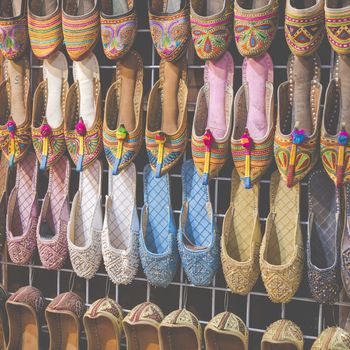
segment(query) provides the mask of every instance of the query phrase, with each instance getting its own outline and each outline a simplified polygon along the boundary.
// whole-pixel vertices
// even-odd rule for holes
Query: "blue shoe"
[[[179,259],[176,241],[176,228],[173,217],[171,205],[170,195],[169,176],[166,174],[159,178],[156,178],[150,166],[146,165],[144,169],[144,204],[141,216],[141,225],[139,237],[140,253],[141,261],[145,275],[151,284],[157,287],[167,287],[173,279],[177,269],[177,264]]]
[[[212,281],[219,267],[219,262],[220,258],[219,251],[219,239],[214,221],[214,217],[211,203],[209,197],[209,186],[202,184],[202,179],[195,169],[193,161],[190,160],[183,163],[182,169],[183,191],[183,205],[180,218],[180,226],[178,234],[178,246],[184,270],[190,282],[195,285],[204,286],[209,285]]]

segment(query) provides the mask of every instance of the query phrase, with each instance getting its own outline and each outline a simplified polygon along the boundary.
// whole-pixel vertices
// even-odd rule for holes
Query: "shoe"
[[[141,221],[139,237],[139,246],[140,258],[144,272],[149,282],[156,287],[167,287],[174,278],[177,268],[179,257],[177,249],[176,232],[176,227],[172,211],[170,193],[169,175],[167,174],[160,178],[155,177],[149,165],[146,165],[144,169],[144,204],[141,214]]]
[[[350,3],[346,0],[332,1],[334,0],[325,0],[325,24],[328,40],[332,48],[337,54],[344,55],[348,55],[350,52],[350,33],[349,35],[350,24],[349,20],[350,16]]]
[[[146,129],[145,133],[146,139],[146,147],[149,160],[152,170],[156,172],[156,177],[160,177],[169,171],[181,158],[186,148],[187,140],[187,96],[188,92],[186,84],[187,65],[185,60],[181,59],[175,63],[162,60],[160,63],[160,78],[152,88],[149,96],[146,121]]]
[[[103,128],[103,141],[106,157],[114,175],[116,175],[130,164],[136,157],[141,147],[143,139],[142,121],[143,117],[142,101],[143,89],[143,64],[141,56],[135,51],[131,49],[130,53],[126,54],[123,58],[116,62],[116,80],[108,90],[105,102],[105,108]]]
[[[119,350],[121,339],[123,313],[122,308],[112,299],[106,297],[95,301],[84,315],[83,320],[86,336],[87,336],[88,350],[106,349],[107,350]]]
[[[139,247],[138,243],[139,221],[137,213],[136,196],[136,183],[137,177],[135,165],[132,163],[118,174],[114,177],[110,169],[108,175],[108,195],[106,198],[104,228],[102,234],[102,252],[105,268],[110,279],[116,284],[128,284],[132,282],[138,270],[139,262]]]
[[[185,309],[180,309],[172,312],[163,319],[159,327],[159,332],[160,348],[163,350],[179,349],[194,350],[201,350],[202,334],[201,326],[196,316]]]
[[[204,78],[204,85],[200,90],[197,100],[192,131],[192,142],[191,144],[194,163],[198,172],[202,177],[203,185],[207,185],[210,178],[216,176],[228,158],[229,154],[229,146],[232,122],[233,86],[234,64],[231,54],[228,51],[223,57],[216,61],[207,61],[205,65]]]
[[[8,298],[5,304],[8,318],[9,328],[9,339],[6,350],[11,350],[26,349],[37,350],[41,349],[39,344],[41,329],[41,319],[45,304],[45,300],[41,292],[36,287],[27,286],[19,289]]]
[[[50,345],[49,350],[62,349],[70,349],[79,350],[81,324],[82,318],[85,311],[85,304],[81,297],[75,293],[70,291],[70,292],[63,293],[54,298],[45,310],[45,318],[47,323],[50,339]]]
[[[254,184],[250,190],[246,190],[240,181],[236,170],[233,169],[231,183],[231,201],[230,206],[225,215],[223,224],[221,240],[221,259],[224,276],[228,286],[233,293],[242,295],[246,295],[251,291],[255,284],[260,273],[259,264],[259,252],[262,238],[260,225],[259,212],[259,194],[260,188],[259,183]]]
[[[345,206],[344,215],[345,213],[344,228],[342,235],[340,251],[341,267],[341,274],[344,290],[350,298],[350,224],[350,218],[349,220],[350,214],[350,184],[347,184],[344,188]],[[349,319],[350,321],[350,316]]]
[[[62,24],[62,9],[61,0],[51,0],[43,2],[38,0],[28,0],[28,31],[32,50],[35,56],[40,59],[44,59],[48,58],[58,50],[61,46],[63,41]]]
[[[16,173],[16,183],[10,194],[8,201],[6,224],[8,252],[12,262],[16,264],[23,265],[29,263],[36,249],[36,232],[39,213],[37,198],[37,180],[38,164],[34,153],[29,152],[26,158],[22,160],[18,163]]]
[[[74,270],[78,276],[86,279],[90,279],[94,276],[98,269],[102,258],[101,243],[101,236],[103,225],[103,219],[101,199],[102,165],[100,161],[96,160],[89,168],[84,170],[80,175],[79,184],[79,189],[73,199],[67,231],[68,246],[71,263]]]
[[[266,53],[257,58],[245,58],[243,62],[242,74],[243,78],[243,84],[239,89],[235,97],[234,105],[233,130],[231,140],[231,148],[233,161],[238,173],[243,181],[245,188],[250,188],[253,183],[257,182],[268,169],[273,159],[273,143],[275,128],[274,98],[273,85],[273,63],[270,55]]]
[[[101,2],[101,11],[100,16],[102,45],[106,57],[112,60],[117,60],[122,58],[129,52],[132,47],[136,37],[138,24],[137,15],[135,9],[135,0],[123,0],[115,1],[109,0]]]
[[[318,49],[322,42],[325,31],[325,23],[324,25],[325,17],[324,8],[325,0],[318,0],[310,2],[304,2],[298,3],[293,0],[287,0],[285,12],[285,23],[284,28],[286,41],[292,53],[297,56],[306,56],[311,55]]]
[[[227,349],[244,350],[248,350],[249,332],[244,322],[237,316],[230,312],[222,312],[214,317],[207,325],[204,331],[205,344],[207,350]]]
[[[133,308],[123,320],[123,324],[126,340],[126,346],[128,350],[150,349],[155,350],[160,350],[158,332],[159,326],[164,317],[164,316],[160,308],[156,305],[149,302],[145,302]]]
[[[48,188],[41,207],[40,215],[38,221],[36,236],[39,254],[42,265],[47,269],[58,270],[62,268],[68,254],[67,235],[67,227],[69,219],[69,193],[70,167],[70,163],[66,156],[62,156],[62,158],[54,165],[49,169],[49,179]]]
[[[3,248],[6,240],[6,222],[7,202],[7,194],[9,173],[8,162],[5,156],[2,155],[0,159],[0,250]]]
[[[344,330],[338,327],[331,327],[324,330],[315,341],[312,346],[310,350],[346,350],[350,348],[350,334]]]
[[[73,71],[74,83],[70,88],[66,99],[65,110],[65,139],[67,148],[71,158],[76,166],[76,170],[79,172],[88,167],[97,159],[102,149],[102,129],[100,83],[100,79],[98,62],[96,56],[92,54],[80,62],[73,62]]]
[[[240,54],[245,57],[258,57],[265,53],[269,48],[276,34],[278,25],[279,0],[255,0],[251,2],[246,0],[236,0],[234,7],[234,34],[237,47]]]
[[[326,93],[320,144],[321,148],[320,152],[323,165],[329,176],[335,183],[338,188],[345,184],[349,183],[350,179],[350,151],[349,142],[350,124],[348,120],[346,103],[350,102],[348,95],[350,91],[350,81],[348,77],[350,70],[350,60],[348,56],[342,55],[336,56],[335,65]]]
[[[6,345],[8,344],[9,336],[8,319],[7,317],[5,304],[8,299],[10,295],[9,294],[1,284],[0,287],[0,349],[6,349]]]
[[[192,160],[187,160],[182,167],[183,193],[183,203],[180,216],[180,227],[178,231],[178,246],[183,268],[189,281],[196,286],[206,286],[211,283],[219,267],[220,262],[219,239],[209,195],[209,186],[202,185],[200,177],[196,171]]]
[[[43,170],[50,167],[60,160],[66,149],[64,134],[64,107],[69,86],[67,81],[68,77],[68,64],[63,52],[56,52],[47,59],[43,60],[43,75],[44,79],[38,86],[35,92],[33,102],[32,139],[35,152],[40,163],[40,169]]]
[[[300,328],[294,322],[287,320],[278,320],[270,325],[265,332],[262,339],[261,344],[261,350],[282,349],[304,350],[304,343],[303,334]]]
[[[155,0],[149,0],[149,23],[152,40],[155,47],[161,59],[170,62],[178,60],[186,51],[190,37],[190,21],[189,0],[179,0],[167,1],[163,0],[159,1]]]
[[[274,153],[278,169],[283,179],[287,182],[287,186],[291,187],[302,180],[311,170],[318,160],[318,141],[321,118],[320,117],[320,107],[322,88],[320,81],[320,62],[318,56],[314,55],[302,58],[291,55],[287,63],[288,81],[281,84],[278,89],[278,106],[277,125],[274,143]]]
[[[13,61],[4,61],[4,80],[0,85],[0,100],[2,101],[0,105],[0,112],[3,118],[0,124],[0,147],[4,156],[9,160],[9,167],[14,167],[14,164],[24,158],[31,144],[31,132],[30,127],[31,123],[30,104],[30,74],[28,58],[24,57],[19,60]]]
[[[232,39],[233,27],[233,1],[227,0],[191,0],[191,5],[190,18],[192,38],[196,52],[200,59],[207,60],[217,60],[227,51]]]
[[[3,0],[0,6],[0,25],[1,29],[0,40],[0,51],[3,57],[10,60],[17,60],[24,55],[28,47],[28,39],[27,16],[27,0],[21,0],[15,1],[11,0]]]
[[[260,251],[260,267],[262,274],[262,278],[269,297],[273,303],[286,303],[290,301],[298,289],[303,276],[304,250],[300,224],[299,209],[300,185],[296,184],[293,188],[288,188],[276,170],[271,176],[270,193],[270,212],[267,219],[264,235]]]
[[[87,0],[83,1],[73,0],[63,0],[62,13],[62,20],[63,36],[67,52],[70,57],[73,61],[80,61],[89,56],[93,50],[99,38],[100,30],[100,25],[99,0]]]
[[[340,272],[340,258],[339,254],[340,246],[340,238],[343,231],[343,225],[342,202],[340,194],[324,170],[316,170],[309,175],[308,186],[308,199],[309,206],[308,210],[309,216],[308,228],[307,251],[308,280],[311,293],[314,299],[320,303],[333,303],[338,301],[341,287]]]

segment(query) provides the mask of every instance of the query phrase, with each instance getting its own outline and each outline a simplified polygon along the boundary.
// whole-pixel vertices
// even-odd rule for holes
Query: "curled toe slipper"
[[[137,273],[139,262],[138,235],[139,229],[139,221],[137,213],[136,198],[136,167],[132,162],[128,167],[123,170],[116,176],[112,175],[112,170],[109,170],[109,182],[108,195],[106,199],[104,227],[102,234],[102,251],[105,267],[109,277],[116,284],[127,284],[131,282]]]
[[[183,165],[182,169],[183,191],[183,204],[180,217],[180,227],[178,233],[178,245],[183,267],[187,277],[192,284],[202,286],[210,285],[219,267],[219,238],[216,227],[212,207],[209,196],[209,187],[203,185],[200,177],[195,168],[192,160],[187,160]]]
[[[315,341],[312,346],[310,350],[346,350],[350,348],[350,334],[346,331],[339,327],[331,327],[324,330]]]
[[[7,192],[9,172],[8,162],[5,156],[3,155],[2,154],[0,161],[0,250],[1,250],[5,242],[6,238],[6,222],[7,202]]]
[[[144,169],[144,204],[141,215],[141,224],[139,236],[140,252],[141,263],[145,274],[149,282],[155,286],[167,287],[173,279],[176,272],[179,258],[177,249],[176,238],[176,228],[173,216],[170,197],[170,187],[168,174],[157,179],[148,164]]]

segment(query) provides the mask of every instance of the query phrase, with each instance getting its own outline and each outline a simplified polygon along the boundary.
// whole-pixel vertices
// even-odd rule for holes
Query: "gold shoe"
[[[332,327],[324,330],[312,345],[311,350],[346,350],[350,349],[350,334],[341,328],[337,327]]]

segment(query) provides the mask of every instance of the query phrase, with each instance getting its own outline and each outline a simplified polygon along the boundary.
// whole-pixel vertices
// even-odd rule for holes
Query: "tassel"
[[[161,177],[161,173],[163,161],[164,149],[164,145],[166,141],[166,137],[164,133],[163,132],[159,132],[156,137],[156,142],[158,145],[158,152],[156,170],[156,178],[160,178]]]
[[[203,136],[203,141],[206,148],[205,151],[204,170],[203,169],[202,181],[203,185],[208,185],[209,181],[210,161],[211,151],[211,147],[214,141],[213,135],[209,129],[208,128]]]
[[[343,129],[341,130],[338,136],[338,156],[336,170],[336,183],[337,187],[341,187],[343,183],[344,168],[345,152],[346,146],[348,142],[349,138],[349,134]]]
[[[297,146],[302,144],[304,141],[306,137],[305,132],[303,129],[298,130],[296,127],[293,131],[291,136],[292,140],[292,146],[290,155],[290,159],[287,174],[287,185],[289,188],[293,186],[294,177],[295,169],[295,164],[297,152]]]
[[[76,125],[75,129],[79,136],[79,156],[77,164],[76,169],[77,172],[81,172],[83,168],[84,148],[84,137],[86,134],[86,127],[82,118],[80,116],[80,118],[77,124]]]
[[[127,131],[122,123],[121,126],[117,129],[116,133],[116,137],[118,141],[117,148],[117,153],[112,172],[113,175],[116,175],[118,173],[118,169],[120,165],[122,158],[123,144],[127,137]]]
[[[252,140],[250,136],[247,127],[244,134],[242,135],[241,142],[242,147],[245,149],[245,171],[244,182],[244,186],[247,190],[251,188],[251,154]]]
[[[45,170],[46,168],[48,155],[49,145],[49,138],[52,132],[51,127],[46,123],[46,119],[44,119],[43,123],[40,128],[40,130],[42,137],[43,145],[42,150],[42,154],[40,166],[40,170]]]
[[[16,124],[11,118],[7,123],[7,128],[10,136],[9,155],[9,167],[12,168],[13,168],[15,160],[15,138]]]

